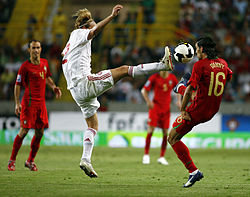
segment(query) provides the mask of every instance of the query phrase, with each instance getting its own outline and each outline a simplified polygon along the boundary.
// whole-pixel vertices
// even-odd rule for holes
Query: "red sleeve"
[[[143,88],[147,91],[150,91],[153,86],[154,86],[155,80],[155,75],[152,75],[152,77],[151,75],[145,84]]]
[[[26,68],[24,62],[19,69],[18,72],[16,80],[16,85],[24,86],[24,84],[26,76]]]
[[[195,63],[193,67],[192,74],[189,81],[188,81],[187,85],[191,85],[194,89],[197,89],[198,82],[200,81],[201,73],[200,75],[201,71],[201,65],[199,65],[199,61]]]
[[[51,77],[52,76],[48,63],[47,59],[45,62],[47,70],[46,74],[46,78]]]

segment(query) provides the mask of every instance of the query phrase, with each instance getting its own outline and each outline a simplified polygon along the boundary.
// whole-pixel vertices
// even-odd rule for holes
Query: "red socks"
[[[40,146],[40,142],[42,138],[43,137],[36,137],[36,135],[34,135],[31,142],[31,149],[28,160],[26,161],[33,162],[36,155],[38,151]]]
[[[145,147],[144,154],[149,154],[150,145],[151,141],[152,133],[148,133],[146,138],[146,142]]]
[[[150,145],[151,141],[152,134],[150,134],[148,133],[146,137],[146,141],[144,154],[146,155],[149,154]],[[164,136],[163,137],[161,148],[160,157],[164,157],[166,151],[167,143],[167,136],[168,135]]]
[[[172,147],[173,149],[176,153],[178,157],[189,171],[189,173],[193,172],[193,171],[197,170],[197,168],[194,164],[190,155],[190,153],[188,147],[181,141],[176,142],[173,146],[172,144]]]
[[[167,135],[164,135],[163,138],[161,148],[160,157],[164,157],[166,151],[167,145]]]
[[[12,151],[10,159],[11,160],[15,161],[16,159],[17,154],[22,144],[23,140],[23,138],[21,138],[18,134],[15,138],[13,145]]]

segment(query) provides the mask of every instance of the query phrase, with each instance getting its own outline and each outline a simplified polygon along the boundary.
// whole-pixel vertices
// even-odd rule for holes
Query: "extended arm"
[[[20,85],[15,85],[14,90],[15,107],[15,113],[18,117],[20,115],[21,111],[20,96],[20,88],[21,90]]]
[[[142,88],[141,92],[143,97],[146,102],[149,109],[152,109],[154,105],[152,101],[149,99],[148,92],[145,88]]]
[[[181,112],[182,118],[186,120],[191,120],[191,118],[188,112],[186,111],[185,111],[190,99],[191,99],[194,89],[195,90],[190,84],[186,89],[185,93],[184,94],[183,101],[182,99]]]
[[[88,40],[92,39],[95,36],[106,26],[109,22],[119,14],[120,9],[124,8],[123,7],[122,5],[116,5],[113,9],[111,15],[110,15],[103,20],[96,24],[97,25],[93,28],[92,29],[89,33],[88,36]]]
[[[182,95],[181,94],[177,94],[177,98],[176,105],[180,110],[181,108],[181,103],[182,103],[181,99]]]
[[[48,84],[52,90],[53,90],[56,95],[57,100],[59,97],[60,99],[62,94],[60,88],[56,86],[54,82],[51,77],[47,77],[46,80],[46,84]]]

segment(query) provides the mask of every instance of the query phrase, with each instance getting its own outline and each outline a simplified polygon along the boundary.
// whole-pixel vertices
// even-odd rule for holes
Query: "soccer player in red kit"
[[[194,64],[192,74],[187,84],[187,85],[182,102],[181,109],[181,114],[175,121],[169,135],[168,141],[190,174],[188,181],[184,185],[184,187],[190,187],[197,181],[203,178],[203,173],[199,171],[193,162],[188,148],[181,140],[184,135],[191,131],[193,127],[201,123],[209,121],[218,112],[225,86],[227,81],[231,80],[232,72],[229,68],[225,60],[217,57],[216,45],[210,37],[203,37],[198,39],[195,45],[197,56],[200,60]],[[189,107],[187,106],[192,95],[196,89],[196,95]]]
[[[40,41],[36,40],[31,40],[28,45],[28,50],[30,54],[30,59],[24,62],[19,69],[14,90],[15,102],[15,111],[16,115],[20,116],[20,122],[21,126],[20,130],[15,139],[13,144],[12,153],[8,165],[8,171],[15,171],[15,165],[16,157],[21,146],[24,138],[28,132],[31,128],[35,129],[35,133],[32,139],[31,144],[31,150],[28,158],[25,163],[25,167],[29,168],[32,171],[38,171],[35,162],[34,164],[34,159],[38,151],[40,144],[40,142],[44,132],[44,128],[48,128],[48,120],[47,111],[45,103],[45,93],[46,83],[52,88],[57,98],[61,98],[61,93],[60,88],[56,86],[51,77],[51,73],[46,59],[40,58],[41,50],[42,50]],[[21,104],[20,101],[20,90],[22,85],[25,89]]]
[[[175,75],[166,71],[161,71],[161,72],[151,75],[141,91],[149,109],[148,126],[148,131],[146,139],[145,144],[144,154],[142,162],[144,164],[150,164],[150,159],[149,152],[151,140],[155,127],[161,128],[163,133],[163,138],[161,148],[160,156],[157,162],[164,165],[168,165],[168,163],[164,157],[166,151],[167,143],[167,137],[170,120],[170,113],[171,93],[172,89],[177,85],[178,81]],[[154,96],[152,101],[149,99],[148,92],[153,88]],[[179,108],[181,101],[179,95],[177,104]]]

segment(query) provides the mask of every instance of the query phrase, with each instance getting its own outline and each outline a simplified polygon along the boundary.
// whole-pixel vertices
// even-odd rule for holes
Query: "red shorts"
[[[158,127],[163,129],[167,129],[169,128],[170,120],[170,113],[169,109],[167,112],[160,112],[154,109],[150,109],[152,110],[149,110],[149,115],[148,124],[149,126]]]
[[[172,126],[174,127],[172,128],[176,129],[176,132],[180,134],[184,135],[192,130],[193,127],[197,125],[198,124],[191,121],[189,121],[182,119],[181,115],[177,117]]]
[[[20,121],[21,127],[26,128],[40,129],[44,128],[48,128],[48,118],[46,106],[45,104],[28,106],[29,105],[23,105],[22,103],[22,108],[20,116]]]

